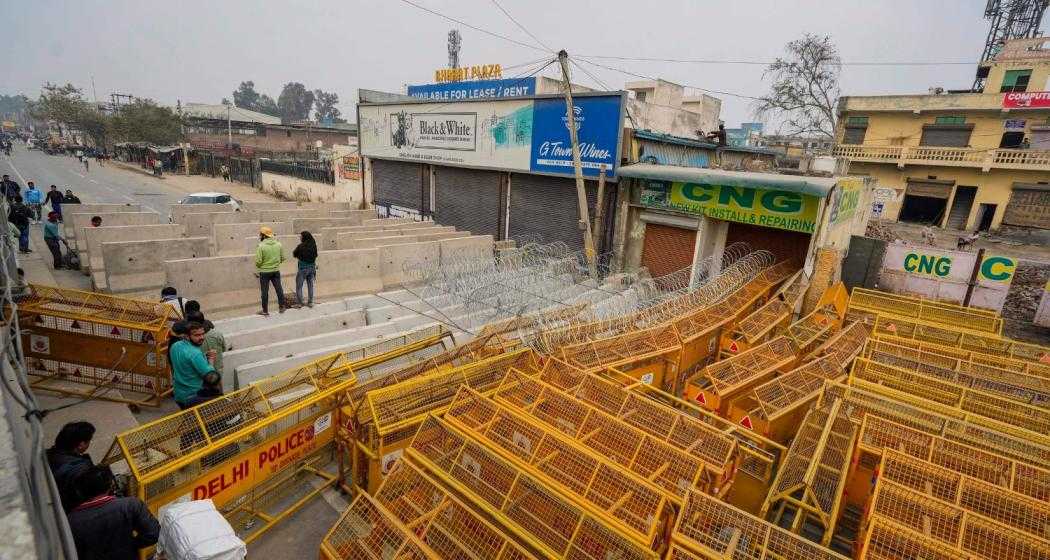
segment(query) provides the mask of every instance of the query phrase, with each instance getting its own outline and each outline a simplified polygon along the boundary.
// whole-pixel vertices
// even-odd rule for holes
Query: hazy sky
[[[542,58],[545,54],[458,26],[397,0],[290,1],[186,0],[167,2],[133,0],[6,0],[0,3],[0,21],[5,22],[4,46],[0,55],[0,93],[20,92],[35,97],[44,81],[71,82],[92,94],[91,76],[100,100],[115,91],[171,103],[182,101],[217,103],[243,80],[254,80],[258,90],[276,97],[282,84],[292,80],[340,94],[343,115],[352,120],[357,87],[398,92],[404,84],[431,82],[434,69],[447,65],[446,35],[451,26],[459,27],[464,40],[460,60],[465,65],[491,63],[513,66]],[[502,6],[545,44],[581,55],[671,58],[768,60],[782,54],[784,44],[806,32],[832,35],[845,61],[969,61],[978,58],[989,26],[982,16],[984,0],[738,0],[572,1],[500,0]],[[844,67],[841,93],[855,95],[923,92],[932,85],[963,89],[971,85],[975,67],[968,65],[912,67]],[[604,64],[693,86],[758,96],[766,90],[761,66],[608,61]],[[526,43],[535,43],[488,0],[413,0],[436,11]],[[730,127],[752,118],[752,101],[723,95],[722,117]],[[634,78],[609,70],[587,68],[614,90]],[[596,86],[591,78],[574,69],[573,81]],[[554,75],[554,65],[544,73]]]

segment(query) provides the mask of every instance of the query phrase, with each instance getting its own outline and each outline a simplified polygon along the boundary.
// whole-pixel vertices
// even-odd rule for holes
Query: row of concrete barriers
[[[258,300],[258,285],[254,275],[254,253],[260,227],[271,227],[284,247],[287,260],[280,270],[286,286],[292,287],[297,266],[290,253],[299,240],[298,231],[314,232],[319,247],[316,298],[324,298],[375,292],[400,286],[404,281],[404,264],[412,262],[438,263],[468,255],[492,256],[493,242],[492,236],[477,236],[437,224],[376,217],[373,210],[351,210],[345,203],[302,207],[292,203],[257,203],[265,206],[235,212],[225,205],[189,205],[174,207],[172,214],[176,222],[162,224],[160,214],[142,211],[138,205],[90,204],[68,209],[65,232],[80,250],[85,274],[91,274],[95,290],[140,297],[155,297],[158,290],[167,284],[176,287],[182,295],[200,300],[208,309],[221,310],[255,305]],[[103,227],[91,227],[90,218],[97,215],[103,218]]]

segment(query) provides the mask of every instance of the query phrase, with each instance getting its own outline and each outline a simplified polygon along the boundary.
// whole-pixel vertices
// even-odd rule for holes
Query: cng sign
[[[931,275],[943,278],[948,277],[951,271],[952,257],[945,255],[931,255],[914,252],[910,252],[903,258],[902,268],[908,273]]]
[[[1012,258],[997,256],[986,256],[982,262],[978,274],[979,283],[1003,283],[1008,284],[1011,282],[1017,267],[1017,260]]]
[[[921,296],[930,299],[958,303],[964,302],[969,294],[969,306],[995,310],[1001,309],[1017,268],[1017,259],[1000,255],[984,255],[978,263],[978,253],[906,245],[902,243],[894,243],[887,246],[879,281],[880,287],[892,292]]]

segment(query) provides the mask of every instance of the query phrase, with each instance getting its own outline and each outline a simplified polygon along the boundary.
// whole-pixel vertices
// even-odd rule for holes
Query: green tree
[[[158,106],[153,100],[136,98],[132,103],[122,106],[120,110],[109,118],[109,130],[112,137],[121,141],[138,142],[146,142],[158,145],[169,145],[177,143],[182,140],[181,123],[178,115],[171,108]]]
[[[277,103],[280,113],[279,114],[283,123],[288,123],[308,119],[314,102],[314,93],[306,88],[302,83],[294,82],[290,82],[285,84],[278,98]]]
[[[268,95],[257,92],[253,81],[240,82],[238,89],[233,92],[233,101],[235,106],[259,112],[273,116],[280,116],[280,111],[275,101]]]
[[[341,112],[337,107],[339,100],[338,94],[325,92],[322,90],[318,89],[314,91],[314,101],[315,117],[318,122],[338,122]]]
[[[29,105],[29,101],[26,96],[21,94],[11,95],[0,94],[0,114],[13,119],[22,120],[28,109]]]
[[[107,137],[107,131],[106,116],[98,110],[96,106],[84,100],[80,89],[68,83],[63,86],[50,83],[46,83],[43,88],[38,101],[32,104],[31,113],[34,117],[44,120],[52,120],[62,126],[80,131],[89,135],[97,145],[105,145]]]

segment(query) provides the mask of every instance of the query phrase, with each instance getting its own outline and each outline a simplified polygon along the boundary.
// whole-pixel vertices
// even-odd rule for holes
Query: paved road
[[[86,203],[140,203],[144,210],[153,210],[167,217],[171,205],[176,203],[186,194],[144,173],[140,173],[119,167],[111,163],[104,167],[99,167],[94,160],[90,160],[88,172],[74,157],[58,155],[52,156],[36,150],[26,150],[23,144],[16,142],[13,148],[11,157],[0,156],[0,173],[8,174],[19,183],[24,192],[27,181],[32,180],[45,194],[53,183],[61,190],[71,189]]]

